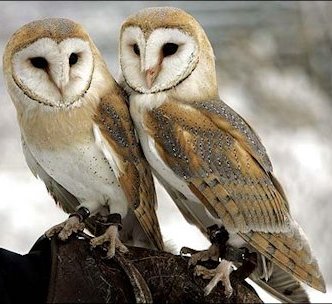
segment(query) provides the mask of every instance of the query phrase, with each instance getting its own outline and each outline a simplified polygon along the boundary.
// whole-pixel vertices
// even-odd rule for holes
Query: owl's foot
[[[113,258],[115,254],[115,249],[119,250],[119,252],[124,253],[128,252],[128,248],[121,242],[118,236],[118,232],[121,228],[121,216],[118,214],[113,214],[109,215],[110,222],[110,226],[106,229],[105,233],[100,236],[93,238],[90,240],[90,244],[94,247],[99,246],[97,245],[102,245],[105,243],[109,243],[108,245],[107,258]]]
[[[200,261],[205,261],[210,260],[218,261],[218,260],[224,252],[226,247],[226,244],[229,238],[229,234],[223,226],[219,227],[218,225],[214,225],[207,227],[208,236],[212,244],[208,249],[209,250],[197,251],[187,247],[182,247],[180,253],[181,256],[185,254],[190,254],[191,256],[189,260],[189,266],[195,265]]]
[[[195,268],[195,275],[200,276],[201,276],[205,279],[211,279],[209,283],[205,288],[204,290],[205,292],[205,296],[209,295],[213,288],[218,284],[219,280],[223,285],[225,289],[225,294],[228,298],[232,295],[233,291],[233,289],[230,282],[230,274],[233,270],[232,266],[232,262],[226,260],[222,260],[218,266],[214,269],[208,269],[203,266],[199,265],[198,264]]]
[[[82,221],[81,223],[79,218],[75,216],[71,216],[73,217],[70,217],[65,221],[59,224],[54,226],[45,232],[45,235],[49,238],[53,237],[54,235],[58,235],[58,238],[64,241],[68,239],[70,235],[84,230],[85,226],[83,222]]]
[[[63,240],[64,241],[68,239],[70,235],[74,233],[78,233],[79,231],[83,231],[85,227],[84,222],[84,220],[90,216],[90,211],[85,207],[80,207],[77,211],[69,215],[69,218],[65,221],[57,225],[56,225],[45,232],[46,237],[50,238],[57,234],[58,234],[59,239]]]
[[[189,266],[194,266],[200,261],[206,261],[210,259],[216,261],[218,261],[219,257],[219,247],[213,244],[206,250],[200,251],[196,251],[187,247],[182,247],[180,253],[181,255],[189,253],[191,254],[191,256],[188,263]]]

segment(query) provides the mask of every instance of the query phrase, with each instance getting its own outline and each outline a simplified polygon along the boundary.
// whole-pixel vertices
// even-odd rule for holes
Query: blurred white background
[[[320,265],[329,289],[332,282],[331,260],[332,204],[332,153],[332,4],[328,2],[237,1],[233,2],[196,1],[102,2],[45,2],[41,1],[11,2],[1,1],[0,6],[0,49],[2,54],[7,40],[20,26],[33,20],[48,17],[67,17],[82,24],[88,31],[105,58],[113,75],[118,77],[118,35],[121,24],[128,15],[144,7],[155,6],[177,6],[192,14],[202,24],[213,45],[216,57],[220,96],[249,122],[260,136],[271,158],[276,175],[286,190],[294,216],[306,232]],[[0,78],[0,219],[0,247],[25,254],[46,229],[68,217],[53,202],[41,181],[35,179],[25,163],[20,144],[20,137],[15,110],[6,91],[1,73]],[[187,224],[163,189],[158,185],[159,207],[158,212],[164,237],[175,245],[177,249],[185,245],[201,250],[209,244],[200,234],[196,228]],[[332,302],[332,292],[325,295],[308,288],[313,302]],[[269,302],[277,302],[263,294],[263,299]]]

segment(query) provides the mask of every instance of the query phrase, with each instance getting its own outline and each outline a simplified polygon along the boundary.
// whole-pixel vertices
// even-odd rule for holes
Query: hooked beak
[[[158,63],[158,64],[151,68],[145,71],[146,82],[148,89],[151,89],[152,86],[159,73],[161,69],[161,64]]]
[[[69,67],[68,67],[65,65],[58,70],[50,74],[52,74],[52,78],[55,84],[59,90],[62,96],[69,81]]]

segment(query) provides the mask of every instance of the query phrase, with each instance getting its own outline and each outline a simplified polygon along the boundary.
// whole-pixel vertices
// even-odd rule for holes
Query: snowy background
[[[198,19],[205,29],[215,49],[220,97],[248,120],[260,136],[271,158],[276,175],[286,190],[294,216],[306,232],[320,265],[328,286],[332,286],[331,234],[332,230],[332,152],[332,2],[283,2],[279,1],[225,2],[194,1],[176,2],[165,1],[133,2],[28,2],[0,2],[0,51],[1,55],[9,36],[26,22],[46,17],[66,17],[81,23],[88,31],[105,58],[113,75],[117,78],[119,69],[117,60],[118,35],[121,24],[129,14],[147,6],[175,6],[184,9]],[[25,163],[20,144],[20,137],[15,110],[5,90],[2,74],[0,75],[0,247],[22,253],[27,253],[35,241],[45,230],[68,217],[53,202],[41,181],[35,179]],[[199,249],[205,248],[208,244],[195,227],[187,224],[163,189],[158,185],[159,207],[158,212],[164,237],[177,247],[188,246]],[[308,288],[313,302],[332,302],[332,292],[325,295]],[[273,302],[277,301],[263,295],[266,301]]]

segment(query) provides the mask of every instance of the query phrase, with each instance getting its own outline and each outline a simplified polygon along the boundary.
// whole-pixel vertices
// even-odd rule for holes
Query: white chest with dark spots
[[[93,141],[89,144],[71,146],[60,151],[56,150],[39,149],[33,145],[28,147],[36,160],[45,171],[51,177],[75,196],[81,201],[92,201],[103,205],[112,203],[114,201],[121,201],[121,204],[126,201],[124,194],[110,164],[97,145]]]

